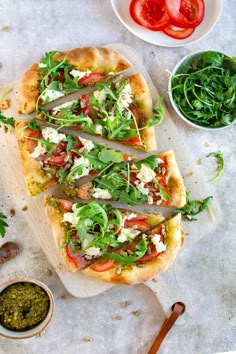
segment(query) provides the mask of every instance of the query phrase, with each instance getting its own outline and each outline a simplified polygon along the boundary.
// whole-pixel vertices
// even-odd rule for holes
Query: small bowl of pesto
[[[0,335],[13,339],[23,339],[32,337],[41,333],[47,327],[53,316],[55,305],[53,295],[47,286],[40,281],[29,278],[17,278],[4,283],[0,285]]]
[[[194,52],[188,55],[178,62],[172,72],[169,82],[168,90],[171,103],[178,116],[193,127],[208,130],[219,130],[231,126],[236,120],[236,57],[232,57],[220,52],[212,50]]]

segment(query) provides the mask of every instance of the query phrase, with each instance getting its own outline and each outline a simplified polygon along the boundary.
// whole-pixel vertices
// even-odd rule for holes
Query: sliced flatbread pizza
[[[119,163],[123,161],[129,161],[135,157],[109,148],[104,144],[94,142],[75,135],[60,133],[55,129],[51,127],[38,126],[35,121],[28,122],[15,121],[16,133],[23,169],[23,174],[25,179],[27,190],[30,196],[37,195],[56,184],[64,184],[73,186],[79,178],[86,176],[92,176],[106,169],[115,163]]]
[[[183,207],[186,203],[186,193],[184,183],[175,158],[174,152],[172,151],[163,152],[157,155],[152,155],[142,160],[131,162],[117,164],[108,169],[92,180],[74,189],[66,188],[65,193],[71,197],[79,197],[83,199],[101,199],[117,201],[126,204],[132,205],[145,204],[153,205]]]
[[[123,72],[132,66],[130,62],[121,54],[108,48],[96,47],[83,47],[64,52],[54,51],[46,53],[39,63],[33,64],[23,75],[20,82],[18,99],[19,113],[23,114],[27,114],[36,110],[40,107],[65,95],[78,91],[87,86],[93,86]]]
[[[95,201],[88,204],[73,204],[67,200],[63,200],[52,197],[45,197],[45,209],[47,220],[52,229],[54,239],[60,259],[68,271],[72,272],[81,269],[85,274],[111,283],[124,284],[136,284],[154,277],[167,269],[175,259],[183,243],[184,233],[180,224],[181,220],[180,214],[166,221],[159,215],[143,214],[124,209],[115,208],[108,204],[99,204]]]
[[[156,149],[155,131],[154,126],[160,123],[163,113],[161,109],[153,109],[152,97],[147,84],[142,74],[138,73],[116,82],[111,81],[100,84],[94,92],[82,95],[79,99],[71,101],[47,111],[42,109],[37,118],[44,120],[55,126],[60,127],[68,126],[74,129],[80,130],[95,135],[100,135],[109,140],[115,141],[148,151],[152,151]]]

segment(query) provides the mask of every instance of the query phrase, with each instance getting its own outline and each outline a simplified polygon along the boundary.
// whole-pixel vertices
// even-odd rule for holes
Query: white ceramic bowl
[[[227,56],[228,55],[224,53],[210,49],[209,50],[201,51],[194,52],[193,54],[189,54],[182,58],[176,65],[172,71],[172,74],[169,79],[168,88],[169,98],[172,106],[179,117],[187,123],[192,126],[196,128],[202,129],[204,130],[213,131],[225,129],[232,126],[236,121],[236,116],[234,122],[229,125],[218,127],[205,127],[194,123],[184,116],[178,108],[178,107],[173,98],[172,89],[172,76],[175,75],[178,70],[184,62],[192,59],[206,52],[210,51],[214,51],[223,55]]]
[[[129,14],[129,10],[130,0],[111,0],[111,4],[116,15],[123,25],[131,32],[138,37],[147,42],[157,45],[165,47],[177,47],[189,45],[194,43],[198,41],[204,37],[212,30],[216,23],[220,15],[221,10],[222,6],[223,0],[205,0],[205,13],[204,18],[202,22],[195,30],[193,34],[189,37],[185,39],[180,40],[172,38],[166,35],[160,31],[151,31],[141,26],[134,21]]]
[[[35,284],[41,287],[47,294],[49,298],[50,302],[49,309],[47,315],[44,320],[37,325],[33,328],[25,331],[13,331],[3,327],[0,322],[0,335],[1,335],[7,338],[14,339],[23,339],[32,337],[38,335],[45,330],[52,318],[54,313],[55,303],[52,293],[48,287],[46,285],[39,281],[34,279],[28,278],[17,278],[6,282],[0,285],[0,293],[5,289],[11,285],[14,284],[18,283],[27,282]]]

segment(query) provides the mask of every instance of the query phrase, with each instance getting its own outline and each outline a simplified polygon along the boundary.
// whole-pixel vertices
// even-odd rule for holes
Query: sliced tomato
[[[143,142],[141,140],[137,135],[136,137],[130,138],[127,142],[131,145],[139,146],[143,146]]]
[[[58,154],[60,154],[62,152],[66,151],[67,145],[67,143],[62,141],[58,142],[60,143],[57,143],[55,152]]]
[[[134,21],[140,25],[144,27],[153,31],[159,31],[166,27],[170,22],[170,18],[166,10],[165,5],[165,0],[132,0],[130,4],[130,9],[129,7],[130,14]]]
[[[88,183],[80,187],[78,193],[78,197],[82,199],[88,199],[89,197],[89,190],[91,186],[91,183]]]
[[[33,153],[33,152],[38,144],[38,141],[33,139],[42,139],[43,137],[41,130],[32,130],[30,134],[29,133],[28,138],[26,142],[26,146],[29,153]]]
[[[85,265],[87,262],[85,258],[80,254],[73,253],[70,249],[70,247],[68,243],[65,247],[65,250],[68,257],[74,264],[77,268],[78,269]]]
[[[45,189],[48,189],[52,187],[57,184],[58,180],[58,179],[59,178],[55,177],[53,178],[47,182],[44,186]]]
[[[114,262],[113,260],[104,258],[105,259],[102,259],[96,262],[89,268],[93,270],[94,271],[99,272],[103,272],[110,269],[114,267]]]
[[[60,204],[64,211],[68,212],[72,212],[72,209],[73,203],[69,201],[65,200],[61,200]]]
[[[205,9],[205,5],[203,0],[166,0],[165,3],[167,12],[171,19],[171,24],[172,24],[179,27],[186,28],[192,28],[198,26],[202,21],[204,17]]]
[[[150,248],[150,253],[145,254],[143,257],[136,261],[136,263],[145,263],[151,261],[159,256],[160,253],[157,252],[155,245],[151,243]]]
[[[183,28],[175,27],[172,25],[168,25],[164,30],[163,28],[163,32],[169,36],[176,39],[183,39],[187,38],[192,35],[195,30],[195,28]]]
[[[99,73],[94,72],[79,79],[78,82],[79,85],[93,85],[103,80],[106,76],[105,74]]]
[[[146,222],[139,220],[135,219],[127,220],[126,218],[124,225],[125,228],[131,228],[136,227],[137,229],[138,230],[144,232],[150,229],[150,227]]]
[[[60,167],[64,166],[67,162],[66,163],[65,158],[69,155],[66,153],[66,152],[59,155],[53,155],[53,154],[48,158],[44,160],[44,163],[52,166],[60,166]]]
[[[89,94],[86,94],[82,95],[80,99],[81,105],[81,107],[82,111],[92,119],[95,119],[95,116],[94,116],[92,108],[90,104],[90,96]]]

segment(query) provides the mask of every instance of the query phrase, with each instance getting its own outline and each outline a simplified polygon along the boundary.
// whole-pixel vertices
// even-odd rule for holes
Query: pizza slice
[[[184,183],[179,170],[173,150],[156,155],[152,155],[142,160],[131,162],[126,162],[115,165],[105,171],[91,181],[84,184],[77,188],[71,189],[66,187],[65,192],[69,197],[79,197],[83,199],[99,199],[112,200],[131,205],[135,205],[148,203],[150,205],[170,206],[181,207],[186,204],[186,195]]]
[[[51,227],[59,256],[67,270],[71,272],[81,269],[85,274],[108,282],[122,284],[133,284],[145,281],[159,274],[168,268],[177,255],[183,243],[184,233],[180,224],[182,215],[177,215],[171,219],[165,221],[161,215],[144,214],[128,210],[115,208],[108,204],[99,204],[94,201],[88,204],[72,203],[68,201],[51,197],[45,197],[45,210],[48,223]]]
[[[82,88],[89,86],[93,86],[123,72],[132,66],[126,58],[121,54],[108,48],[94,47],[83,47],[64,52],[54,51],[46,53],[39,63],[35,63],[25,72],[20,81],[18,101],[19,109],[19,113],[23,114],[27,114],[36,110],[40,107],[65,95],[78,91]]]
[[[138,73],[116,82],[111,81],[98,85],[97,89],[93,92],[83,95],[78,99],[64,104],[47,111],[42,109],[37,118],[44,120],[55,126],[60,127],[68,126],[95,135],[100,135],[109,140],[115,141],[148,151],[152,151],[156,149],[155,131],[154,126],[160,123],[163,116],[163,112],[161,108],[153,109],[151,93],[145,80],[141,73]]]
[[[97,143],[75,135],[60,133],[55,129],[51,127],[39,126],[33,119],[30,123],[18,121],[15,122],[16,132],[22,163],[24,176],[28,192],[30,196],[34,196],[40,193],[56,184],[67,184],[73,187],[77,180],[85,176],[91,176],[106,169],[112,165],[112,164],[130,160],[135,157],[109,148],[104,144]]]

